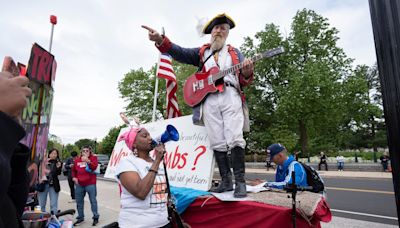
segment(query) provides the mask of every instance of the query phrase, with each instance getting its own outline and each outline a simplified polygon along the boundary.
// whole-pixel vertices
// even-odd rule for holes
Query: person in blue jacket
[[[270,154],[271,158],[270,158],[277,166],[275,180],[275,182],[268,182],[263,186],[268,187],[281,189],[285,186],[292,183],[292,172],[295,172],[295,181],[298,186],[303,187],[308,187],[307,179],[307,175],[305,170],[301,164],[295,160],[295,158],[291,155],[288,156],[286,148],[282,144],[276,143],[269,146],[267,150]]]

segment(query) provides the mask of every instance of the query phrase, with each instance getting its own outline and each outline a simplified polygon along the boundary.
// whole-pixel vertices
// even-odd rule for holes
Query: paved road
[[[339,177],[323,177],[327,188],[328,202],[332,210],[334,216],[356,219],[388,224],[398,225],[398,221],[392,218],[397,218],[395,200],[392,179],[361,178]],[[274,180],[274,174],[265,174],[247,173],[245,178],[250,179],[258,178],[261,179]]]

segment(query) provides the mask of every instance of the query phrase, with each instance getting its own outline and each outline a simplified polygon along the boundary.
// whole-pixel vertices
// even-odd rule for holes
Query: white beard
[[[215,36],[217,37],[212,38],[211,46],[211,50],[214,51],[218,51],[222,49],[225,43],[226,39],[223,38],[219,36]]]

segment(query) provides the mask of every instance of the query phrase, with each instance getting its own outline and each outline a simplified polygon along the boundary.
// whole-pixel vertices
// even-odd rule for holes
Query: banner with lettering
[[[53,55],[37,44],[35,43],[32,47],[26,75],[30,80],[29,86],[32,90],[32,95],[29,97],[27,105],[24,109],[21,116],[22,124],[26,132],[26,136],[20,141],[31,149],[31,158],[32,160],[40,161],[43,157],[47,147],[49,128],[52,110],[53,92],[54,94],[53,88],[57,64]]]
[[[185,187],[207,191],[211,186],[211,182],[214,171],[214,164],[213,153],[209,146],[208,136],[204,127],[193,125],[192,120],[192,115],[145,124],[141,126],[145,128],[149,131],[151,136],[155,138],[164,132],[168,124],[173,125],[179,131],[180,137],[178,142],[170,141],[165,144],[167,151],[164,158],[167,168],[170,185],[178,187]],[[119,142],[117,141],[115,145],[104,177],[109,178],[115,178],[115,170],[119,162],[127,156],[134,156],[123,141]],[[121,129],[118,139],[124,132],[129,131],[129,127]]]

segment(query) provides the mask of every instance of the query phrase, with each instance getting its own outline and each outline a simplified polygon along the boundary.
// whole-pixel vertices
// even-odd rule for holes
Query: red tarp
[[[197,198],[185,211],[182,216],[184,220],[194,228],[199,227],[216,227],[220,228],[227,227],[231,228],[240,227],[249,227],[254,228],[258,227],[262,228],[271,227],[278,227],[282,228],[287,227],[293,227],[292,222],[291,208],[277,206],[251,201],[223,202],[214,197],[210,199],[206,198]],[[325,200],[321,200],[315,211],[314,215],[310,218],[310,223],[303,218],[298,212],[296,216],[297,221],[296,224],[298,228],[305,227],[310,227],[317,228],[321,227],[320,221],[329,222],[332,217],[329,207]]]

